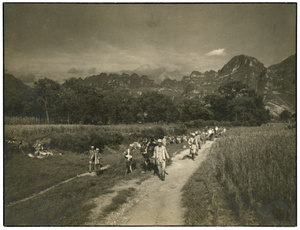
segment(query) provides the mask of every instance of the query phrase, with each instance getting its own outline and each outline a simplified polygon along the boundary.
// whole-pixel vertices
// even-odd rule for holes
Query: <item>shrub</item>
[[[123,138],[122,135],[115,133],[109,133],[101,132],[95,133],[97,132],[90,132],[92,133],[86,132],[88,133],[64,133],[53,135],[51,137],[50,148],[52,149],[56,149],[72,151],[79,153],[81,153],[85,152],[89,150],[91,145],[95,146],[95,148],[99,148],[101,152],[102,151],[105,145],[112,147],[115,147],[119,145],[123,142]]]

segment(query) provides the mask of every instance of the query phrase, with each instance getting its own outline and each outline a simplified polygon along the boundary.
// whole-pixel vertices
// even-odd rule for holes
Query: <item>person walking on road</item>
[[[196,136],[195,136],[197,148],[196,153],[197,157],[198,155],[199,150],[200,152],[201,146],[201,137],[200,136],[201,132],[200,131],[196,131]]]
[[[205,144],[206,142],[206,131],[203,129],[200,135],[202,143]]]
[[[133,146],[131,144],[130,146],[126,151],[125,149],[124,155],[125,153],[124,158],[126,158],[126,169],[125,174],[126,176],[129,170],[132,174],[133,171],[132,169],[133,161],[133,157],[131,153],[131,150],[133,150]]]
[[[150,142],[148,142],[146,138],[144,138],[142,143],[141,146],[140,151],[143,157],[144,161],[144,166],[145,170],[149,170],[150,158],[151,157],[147,150],[148,150],[148,146]]]
[[[159,138],[157,142],[158,144],[159,145],[154,148],[154,157],[156,161],[156,166],[157,164],[160,179],[163,181],[165,180],[165,176],[166,160],[169,159],[169,155],[168,154],[165,146],[163,145],[162,144],[162,140],[160,139]]]
[[[190,139],[189,137],[188,143],[190,147],[190,154],[192,155],[192,159],[193,161],[195,160],[195,156],[197,149],[195,134],[196,133],[192,133]]]

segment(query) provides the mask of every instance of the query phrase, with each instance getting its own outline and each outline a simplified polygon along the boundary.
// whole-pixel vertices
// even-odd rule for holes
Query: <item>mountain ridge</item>
[[[183,96],[189,98],[195,97],[200,99],[209,94],[217,94],[219,87],[233,81],[240,81],[256,91],[257,94],[263,97],[266,106],[274,116],[278,116],[282,111],[286,109],[294,113],[296,106],[296,102],[295,98],[296,92],[296,56],[292,55],[285,59],[281,62],[267,67],[256,58],[242,54],[232,57],[220,70],[216,71],[212,70],[202,73],[196,70],[192,71],[189,76],[183,76],[181,80],[172,79],[167,77],[158,84],[153,79],[146,75],[140,76],[136,73],[127,74],[127,73],[118,74],[114,73],[109,74],[102,73],[84,78],[82,82],[85,86],[93,87],[103,92],[110,92],[122,90],[128,90],[135,94],[140,94],[149,91],[157,91],[172,97]],[[139,69],[153,70],[150,65],[145,65]],[[166,71],[163,67],[160,71]]]

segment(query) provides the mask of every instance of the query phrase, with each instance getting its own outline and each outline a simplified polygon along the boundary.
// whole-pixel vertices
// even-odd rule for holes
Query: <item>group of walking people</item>
[[[197,131],[193,133],[191,133],[191,137],[189,138],[188,142],[190,149],[190,154],[193,161],[194,161],[196,156],[198,156],[198,152],[201,148],[202,143],[205,144],[206,142],[206,135],[203,135],[201,132]]]
[[[168,136],[157,140],[152,136],[149,139],[145,138],[139,142],[135,142],[129,145],[129,148],[126,149],[123,154],[125,161],[126,165],[125,174],[132,173],[135,163],[133,160],[133,156],[132,151],[135,149],[140,149],[140,152],[143,157],[143,161],[144,169],[148,171],[153,170],[156,175],[162,180],[165,181],[167,159],[171,159],[166,149],[166,145],[174,142],[168,142]],[[202,130],[197,130],[189,135],[191,137],[185,136],[180,136],[181,141],[187,141],[190,149],[190,155],[192,160],[194,161],[200,150],[202,145],[206,143],[206,140],[212,140],[216,137],[220,135],[224,132],[226,132],[226,128],[219,128],[216,126],[215,128],[211,128],[207,127]],[[94,149],[94,146],[91,146],[91,150],[89,152],[89,172],[93,171],[97,171],[101,170],[101,166],[100,161],[101,155],[98,148]]]
[[[215,137],[218,137],[227,131],[225,127],[221,127],[215,126],[214,128],[212,127],[205,127],[205,129],[201,130],[196,130],[195,132],[191,133],[189,140],[188,138],[188,143],[190,148],[190,152],[192,160],[195,160],[195,157],[198,156],[198,152],[201,148],[201,145],[206,143],[206,139],[207,140],[213,141]]]
[[[153,168],[154,174],[156,174],[161,180],[165,180],[167,159],[170,159],[169,155],[165,146],[162,139],[155,140],[154,138],[150,138],[149,140],[145,138],[142,142],[139,147],[144,160],[144,166],[145,170],[151,171]],[[131,152],[132,150],[136,148],[137,145],[131,144],[128,149],[124,151],[124,156],[126,160],[126,168],[125,175],[129,172],[133,173],[133,158]]]

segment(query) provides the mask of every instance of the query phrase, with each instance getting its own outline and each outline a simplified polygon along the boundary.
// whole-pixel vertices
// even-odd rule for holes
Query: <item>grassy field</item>
[[[97,177],[79,177],[65,184],[62,184],[44,194],[38,196],[30,200],[7,207],[4,210],[5,225],[11,226],[16,225],[41,225],[43,226],[80,225],[84,224],[93,206],[88,201],[103,194],[113,192],[111,188],[121,180],[126,180],[137,179],[144,180],[153,175],[150,172],[142,174],[143,169],[142,165],[143,159],[138,150],[133,151],[136,167],[133,173],[124,176],[125,168],[125,162],[123,156],[123,151],[129,146],[125,143],[113,148],[105,146],[102,151],[102,166],[108,165],[112,166]],[[67,151],[61,151],[62,155],[56,150],[54,155],[40,159],[27,157],[27,154],[8,152],[10,156],[6,158],[4,166],[5,173],[4,177],[5,199],[5,204],[22,199],[39,192],[67,179],[88,171],[88,158],[87,154]],[[182,148],[182,144],[174,144],[167,147],[168,151],[171,156],[177,151]],[[106,214],[118,207],[119,198],[115,197],[115,202],[105,210]],[[130,197],[135,189],[129,191],[125,191],[120,196],[126,194]],[[126,203],[126,198],[121,201]]]
[[[286,129],[286,126],[282,124],[271,124],[273,125],[251,128],[231,128],[226,135],[215,142],[207,159],[189,181],[185,186],[183,190],[184,194],[183,203],[187,209],[186,214],[186,223],[189,225],[243,225],[286,226],[296,226],[296,134],[295,129]]]

